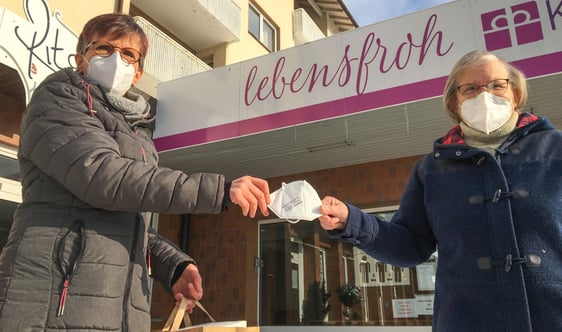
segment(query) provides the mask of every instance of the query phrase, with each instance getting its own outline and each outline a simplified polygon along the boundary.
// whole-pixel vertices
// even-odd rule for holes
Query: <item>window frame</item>
[[[272,19],[266,15],[262,9],[256,4],[250,1],[248,9],[248,33],[257,41],[267,50],[271,53],[279,50],[279,27],[275,24],[274,24]],[[259,20],[259,36],[256,36],[254,31],[252,31],[250,21],[252,11],[256,15]],[[270,43],[266,40],[265,27],[267,27],[271,29],[273,35]]]
[[[382,279],[386,284],[381,283],[377,286],[362,284],[361,289],[362,299],[370,299],[361,303],[362,315],[360,319],[365,320],[366,325],[371,327],[389,329],[414,325],[421,330],[431,328],[431,318],[426,317],[432,308],[434,291],[428,287],[419,287],[422,283],[420,274],[424,272],[425,279],[431,279],[430,263],[424,269],[411,267],[404,271],[399,271],[400,278],[395,274],[395,267],[391,267],[391,272],[383,272],[392,274],[388,280]],[[293,325],[285,325],[263,319],[268,315],[272,312],[262,311],[267,309],[261,305],[265,298],[262,293],[264,287],[261,268],[267,260],[263,257],[262,244],[262,226],[287,223],[281,219],[259,220],[258,251],[259,268],[255,269],[259,275],[257,285],[257,313],[259,323],[267,325],[272,323],[282,326],[288,327]],[[362,268],[355,269],[355,264],[358,258],[356,250],[360,250],[353,247],[353,253],[338,257],[343,261],[340,272],[344,275],[342,282],[359,285],[363,283],[356,280],[358,271]],[[363,212],[370,214],[377,214],[387,221],[390,221],[390,215],[396,213],[399,209],[399,205],[362,209]],[[416,317],[404,315],[400,316],[393,313],[395,305],[408,308],[417,307],[417,303],[423,303],[425,312]],[[379,316],[368,316],[373,311],[368,308],[374,303],[377,293],[380,297],[379,302],[383,300],[384,293],[384,313],[381,308]],[[326,247],[314,247],[322,251],[317,259],[327,259],[330,254]],[[308,279],[300,285],[305,288],[299,288],[299,306],[302,302],[303,290],[307,295],[307,289],[305,285],[309,284]],[[330,312],[324,319],[325,323],[332,321],[339,325],[339,320],[335,320]],[[320,263],[320,269],[326,269],[329,263],[324,261]],[[405,292],[413,293],[407,297],[397,296],[397,291],[399,295]],[[334,306],[338,303],[336,296],[332,296],[331,300]],[[334,292],[333,282],[326,280],[326,285],[332,284],[330,291]],[[366,262],[370,262],[369,267],[373,266],[374,258],[370,257]],[[325,272],[326,279],[332,279],[330,275]],[[412,268],[417,275],[413,280]],[[292,234],[289,241],[293,242],[295,239]],[[312,245],[297,241],[305,246]],[[391,264],[380,263],[387,267]],[[304,270],[310,267],[303,265]],[[285,278],[291,278],[288,274]],[[304,314],[300,310],[299,315]],[[383,307],[382,302],[378,305]],[[407,279],[402,280],[405,275]],[[376,280],[370,280],[376,283]]]

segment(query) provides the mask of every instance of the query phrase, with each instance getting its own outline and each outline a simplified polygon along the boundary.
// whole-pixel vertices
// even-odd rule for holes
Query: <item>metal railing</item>
[[[300,8],[293,11],[293,37],[296,45],[299,45],[326,37],[324,34],[304,9]]]
[[[172,80],[212,69],[212,68],[181,45],[165,34],[152,24],[142,17],[136,15],[135,21],[139,24],[146,34],[149,41],[149,51],[144,64],[144,69],[145,73],[150,75],[160,82],[163,82]]]

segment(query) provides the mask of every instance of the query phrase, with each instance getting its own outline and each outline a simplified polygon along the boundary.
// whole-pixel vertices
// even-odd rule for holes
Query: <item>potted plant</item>
[[[303,302],[302,325],[322,325],[327,314],[331,309],[331,305],[327,302],[331,294],[325,290],[325,282],[314,281],[308,288],[307,298]]]
[[[352,315],[351,308],[355,305],[360,303],[361,299],[360,288],[353,284],[345,284],[337,288],[338,297],[340,301],[344,306],[344,310],[343,314],[346,320],[346,323],[349,324],[351,323]]]

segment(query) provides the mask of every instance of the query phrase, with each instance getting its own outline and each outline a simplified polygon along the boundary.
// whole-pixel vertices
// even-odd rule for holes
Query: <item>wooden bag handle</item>
[[[174,308],[171,313],[162,330],[164,332],[168,332],[177,331],[179,328],[182,320],[182,318],[186,327],[192,325],[191,320],[188,313],[186,315],[186,309],[189,301],[194,301],[195,305],[201,309],[208,317],[213,323],[215,320],[208,312],[199,301],[187,299],[188,298],[183,297],[182,300],[178,306],[174,306]]]
[[[188,314],[187,316],[185,313],[188,303],[188,299],[184,297],[179,305],[175,305],[162,330],[163,332],[167,332],[176,331],[179,329],[182,319],[183,319],[186,326],[191,326],[191,321]]]

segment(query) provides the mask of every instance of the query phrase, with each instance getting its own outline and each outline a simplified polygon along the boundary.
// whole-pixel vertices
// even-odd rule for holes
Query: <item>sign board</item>
[[[474,49],[487,49],[520,67],[529,78],[562,72],[562,0],[512,0],[504,1],[472,0],[458,0],[446,4],[393,19],[341,33],[326,38],[250,60],[160,84],[158,88],[158,113],[155,140],[158,150],[164,151],[252,134],[367,111],[398,104],[440,96],[449,71],[461,56]]]
[[[49,75],[63,68],[75,67],[74,57],[78,36],[63,22],[61,11],[55,10],[52,15],[46,1],[23,1],[27,20],[0,6],[0,51],[0,63],[16,70],[21,78],[25,89],[27,103],[31,95],[40,82]]]
[[[409,268],[405,268],[386,264],[373,258],[360,249],[353,247],[355,271],[355,285],[362,287],[398,286],[410,285],[410,273]]]

